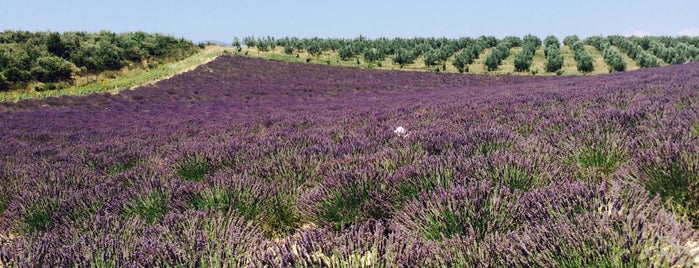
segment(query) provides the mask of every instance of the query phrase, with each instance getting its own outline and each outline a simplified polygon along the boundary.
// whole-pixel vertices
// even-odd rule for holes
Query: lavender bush
[[[270,267],[309,266],[342,267],[530,267],[653,266],[691,267],[699,265],[698,198],[699,104],[699,65],[692,63],[595,76],[500,76],[397,72],[310,65],[228,56],[223,56],[192,71],[152,85],[119,93],[0,103],[0,262],[9,267],[56,266],[189,266]]]

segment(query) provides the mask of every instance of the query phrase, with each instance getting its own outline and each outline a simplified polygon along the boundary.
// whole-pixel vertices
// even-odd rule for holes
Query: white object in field
[[[394,131],[394,133],[398,136],[403,137],[407,137],[408,135],[407,130],[401,126],[398,126]]]

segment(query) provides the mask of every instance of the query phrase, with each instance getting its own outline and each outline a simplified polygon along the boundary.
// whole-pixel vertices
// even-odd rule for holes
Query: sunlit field
[[[156,83],[114,94],[106,93],[0,103],[0,259],[5,266],[77,267],[212,267],[463,267],[693,267],[699,263],[699,63],[690,63],[597,75],[575,76],[488,75],[377,70],[275,61],[238,56],[224,55],[193,70]]]

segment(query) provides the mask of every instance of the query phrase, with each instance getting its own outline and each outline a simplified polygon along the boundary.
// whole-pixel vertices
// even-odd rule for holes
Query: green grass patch
[[[694,228],[699,228],[699,156],[686,153],[679,158],[668,164],[657,164],[641,169],[647,178],[642,181],[642,185],[653,194],[659,194],[663,200],[669,201],[674,211],[681,215],[687,215],[689,219],[693,224]]]
[[[435,240],[439,241],[443,238],[450,238],[455,235],[462,234],[461,225],[461,221],[453,211],[448,210],[442,211],[437,215],[430,215],[430,216],[427,222],[427,226],[424,231],[424,235],[426,239],[431,240]]]
[[[285,237],[292,233],[300,227],[302,219],[296,205],[296,200],[295,195],[280,193],[265,201],[263,213],[261,220],[261,226],[263,233],[266,237]]]
[[[151,225],[164,216],[169,210],[167,204],[170,197],[160,190],[153,190],[151,193],[144,197],[132,201],[125,209],[125,214],[128,216],[137,216]]]
[[[207,160],[201,157],[186,157],[175,165],[175,168],[178,176],[186,180],[198,182],[203,180],[204,176],[212,170],[212,166],[208,162]]]
[[[41,199],[30,203],[27,208],[21,219],[22,224],[21,231],[29,234],[42,231],[46,231],[51,222],[53,213],[57,208],[59,204],[57,201],[46,199]]]
[[[608,175],[616,171],[621,164],[626,160],[626,152],[620,148],[606,142],[597,143],[583,147],[575,154],[575,158],[582,167],[587,168],[593,168],[602,172],[603,174]]]
[[[215,187],[202,192],[191,200],[191,205],[196,208],[202,210],[207,209],[222,210],[220,211],[236,210],[241,215],[247,219],[250,220],[256,219],[262,210],[262,204],[256,201],[247,193],[222,187]]]
[[[414,177],[410,177],[405,180],[399,182],[396,188],[397,197],[395,198],[398,206],[405,202],[417,197],[420,193],[431,191],[440,187],[447,189],[452,185],[454,177],[454,171],[450,168],[442,166],[434,169],[429,170],[423,174],[418,174]]]
[[[371,199],[367,190],[361,188],[354,185],[350,187],[349,191],[335,191],[323,202],[324,212],[321,216],[327,222],[332,223],[334,228],[338,230],[360,219],[363,214],[363,205]]]
[[[540,185],[542,180],[541,178],[522,167],[510,164],[505,164],[499,166],[491,167],[484,169],[481,174],[485,175],[486,179],[490,180],[496,185],[501,185],[510,189],[511,190],[520,190],[527,191],[536,186]]]

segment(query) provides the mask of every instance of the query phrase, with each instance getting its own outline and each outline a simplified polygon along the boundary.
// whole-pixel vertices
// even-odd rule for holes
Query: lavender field
[[[169,267],[637,267],[699,267],[699,62],[611,74],[568,77],[446,74],[369,70],[222,56],[209,64],[159,83],[116,94],[65,97],[0,104],[0,266],[13,267]]]

